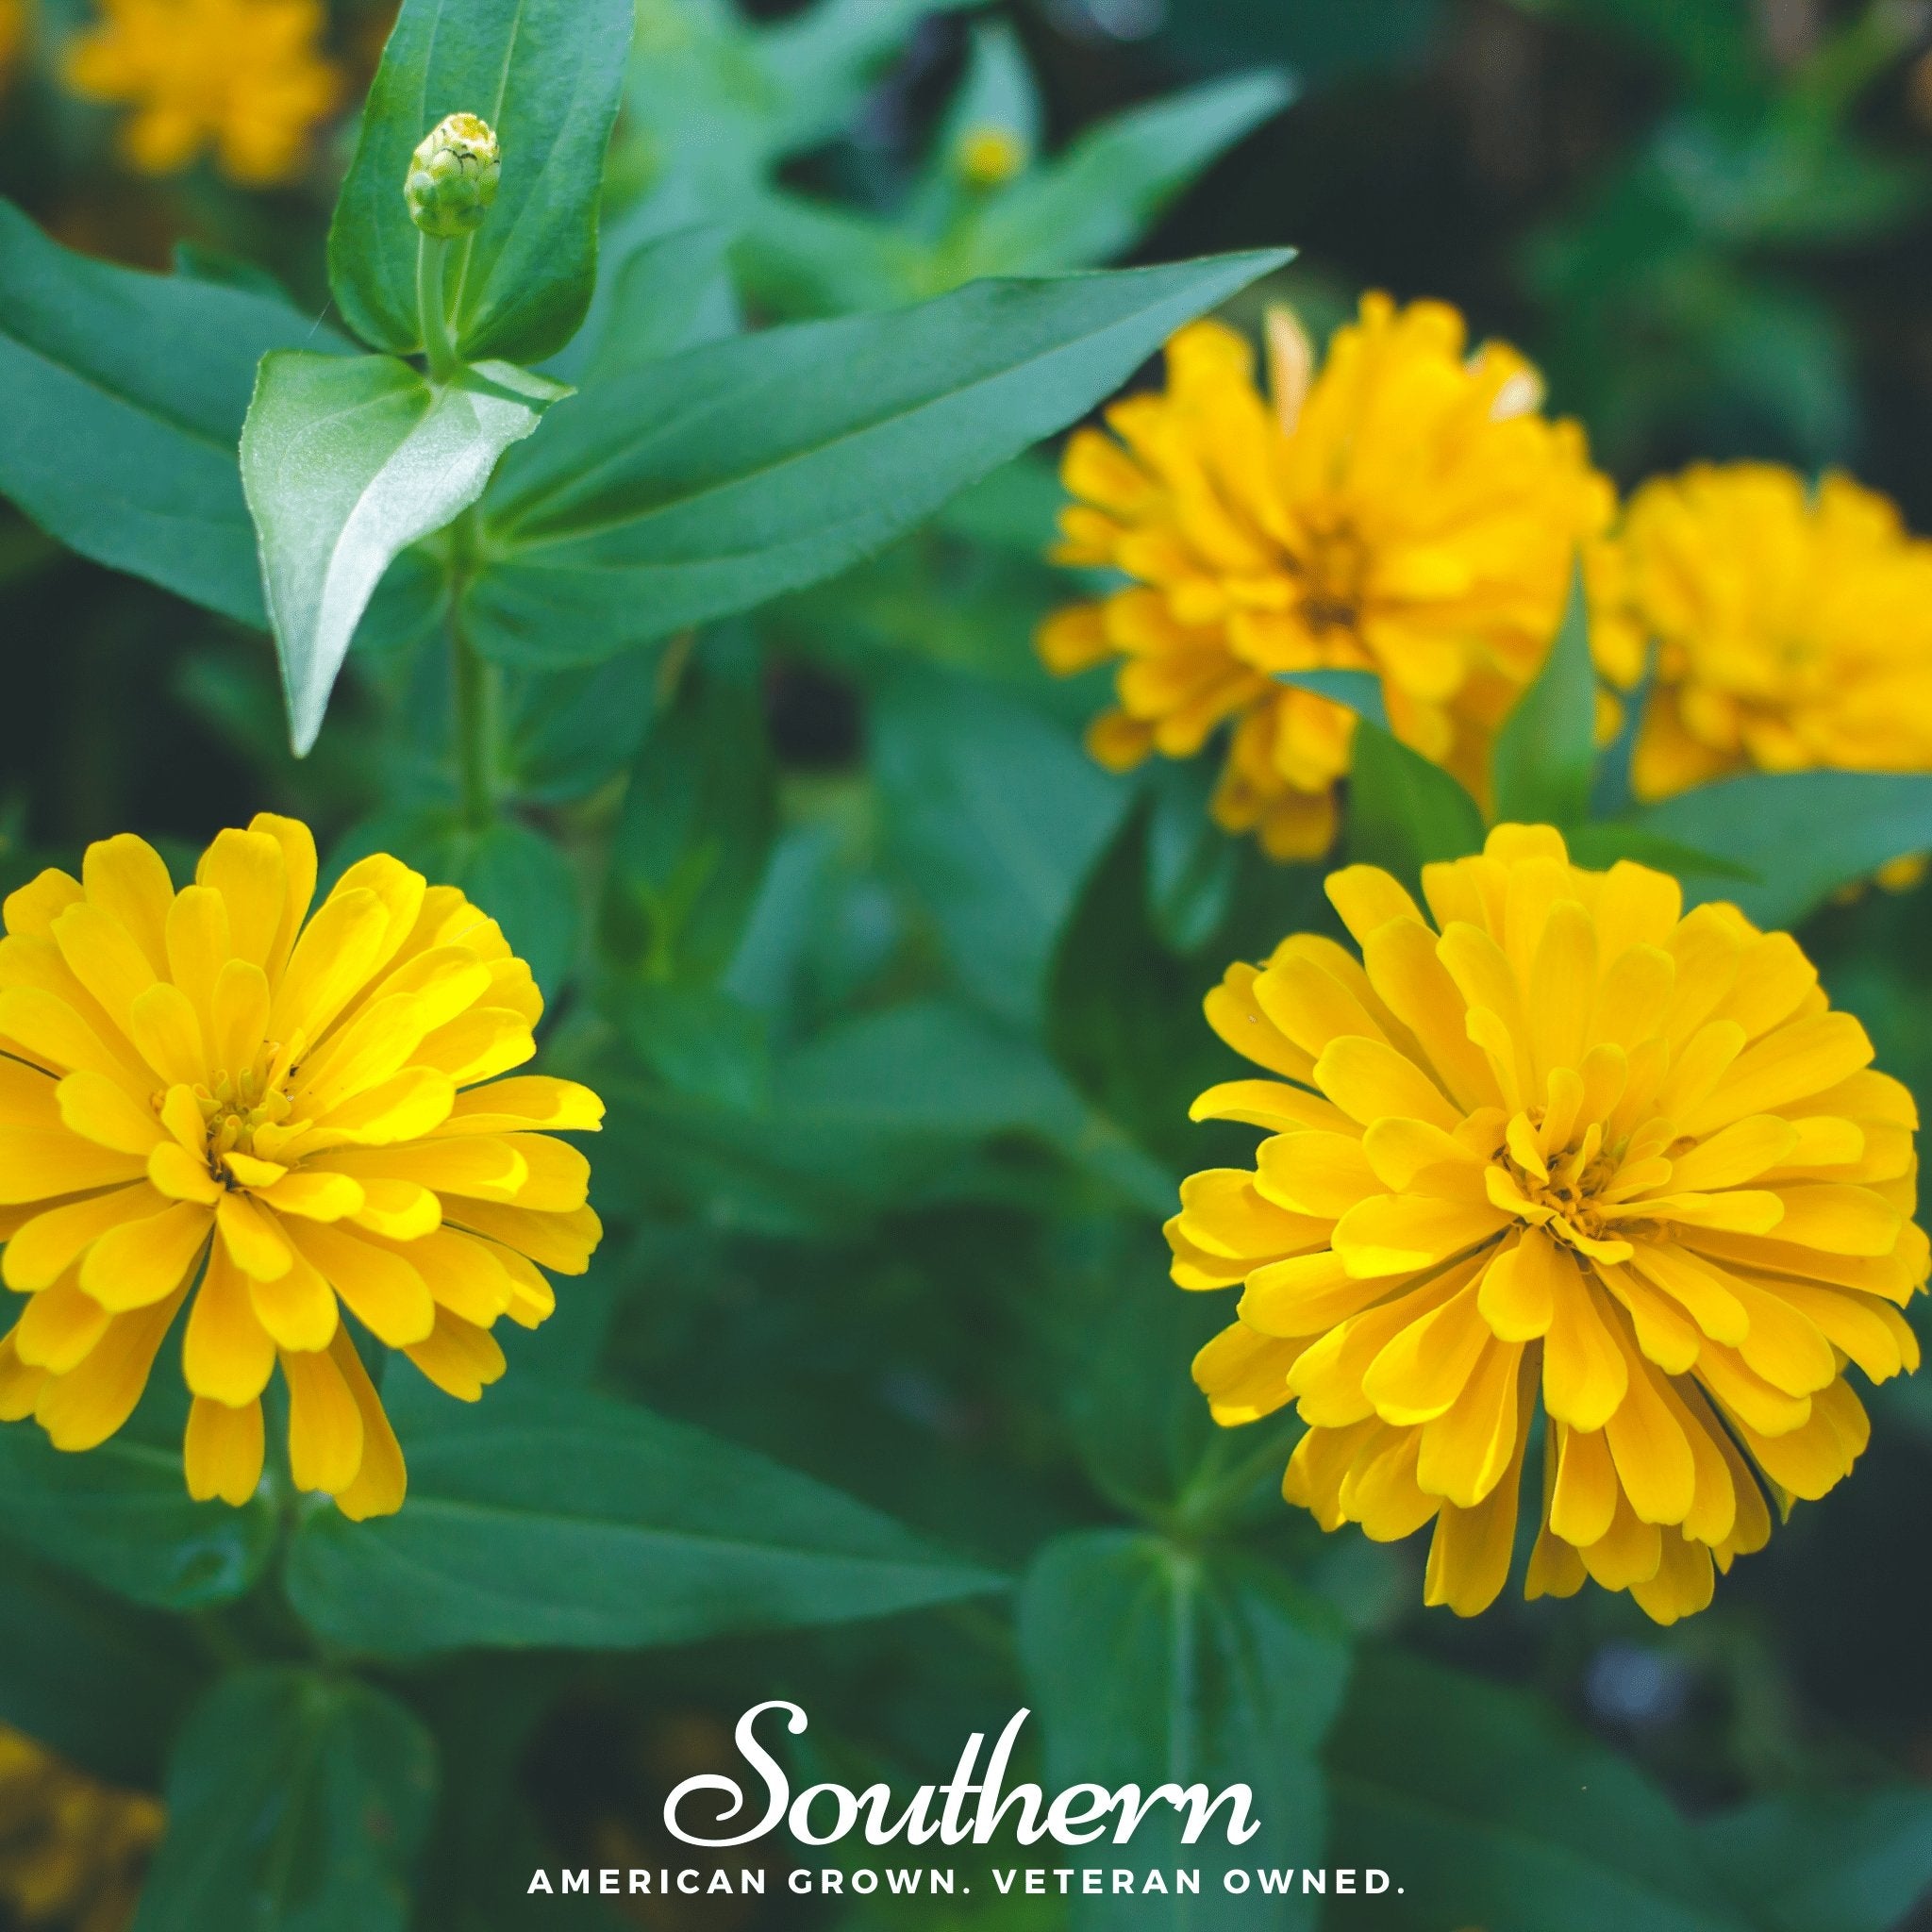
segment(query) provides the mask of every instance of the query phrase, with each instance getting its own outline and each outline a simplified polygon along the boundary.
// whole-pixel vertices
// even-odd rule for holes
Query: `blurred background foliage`
[[[1374,1638],[1330,1753],[1339,1857],[1426,1870],[1455,1898],[1457,1856],[1570,1780],[1618,1794],[1512,1924],[1548,1927],[1589,1889],[1658,1924],[1872,1932],[1902,1922],[1932,1857],[1923,1807],[1835,1834],[1823,1792],[1932,1774],[1932,1394],[1889,1386],[1857,1477],[1739,1569],[1707,1614],[1663,1633],[1622,1597],[1499,1607],[1470,1626],[1419,1608],[1420,1552],[1322,1536],[1272,1500],[1287,1438],[1215,1440],[1179,1367],[1211,1318],[1168,1290],[1157,1227],[1180,1173],[1212,1163],[1218,1130],[1186,1124],[1192,1094],[1231,1069],[1198,1013],[1224,961],[1326,917],[1312,873],[1271,866],[1208,823],[1198,766],[1109,778],[1077,745],[1097,692],[1038,670],[1030,634],[1068,588],[1041,559],[1058,492],[1045,462],[1016,464],[958,500],[926,530],[830,585],[580,673],[505,679],[497,775],[528,841],[470,889],[525,940],[553,1000],[550,1064],[591,1078],[615,1104],[596,1178],[614,1238],[511,1373],[624,1392],[768,1450],[980,1559],[1017,1572],[1049,1536],[1139,1521],[1180,1546],[1229,1539],[1266,1572],[1240,1591],[1300,1591],[1294,1627]],[[1300,260],[1235,310],[1284,296],[1323,334],[1367,287],[1443,297],[1529,353],[1622,483],[1698,455],[1847,466],[1932,527],[1932,8],[1900,0],[1047,0],[995,8],[917,0],[645,0],[608,178],[602,304],[622,303],[626,272],[690,290],[686,331],[903,304],[980,276],[1295,242]],[[960,1738],[1080,1663],[1037,1598],[1020,1631],[983,1605],[823,1634],[630,1656],[458,1658],[412,1677],[408,1696],[441,1744],[445,1806],[429,1841],[425,1924],[514,1925],[533,1864],[660,1862],[662,1792],[726,1757],[729,1722],[757,1696],[797,1696],[815,1717],[803,1772],[907,1785],[946,1770]],[[365,636],[316,753],[291,760],[267,641],[73,555],[0,511],[0,884],[129,825],[181,849],[263,806],[305,814],[342,855],[387,843],[409,856],[454,797],[440,658]],[[341,104],[274,186],[237,182],[214,161],[147,173],[115,141],[125,107],[77,93],[67,48],[97,22],[94,0],[0,0],[0,189],[66,242],[115,259],[229,279],[268,274],[320,317],[325,222],[390,14],[380,0],[291,1]],[[208,1657],[9,1556],[0,1642],[58,1675],[61,1631],[145,1645],[120,1721],[104,1731],[50,1690],[12,1717],[113,1783],[142,1790]],[[1932,1100],[1925,890],[1834,907],[1807,933],[1836,999],[1866,1018],[1885,1064]],[[767,1901],[642,1909],[650,1925],[1057,1925],[1058,1904],[960,1900],[958,1919],[778,1894]],[[1476,1707],[1425,1658],[1529,1691],[1668,1790],[1744,1905],[1706,1907],[1666,1870],[1685,1830],[1629,1773],[1519,1703]],[[1400,1758],[1422,1795],[1492,1781],[1453,1845],[1394,1847],[1381,1769]],[[88,1924],[85,1897],[7,1881],[32,1856],[0,1815],[0,1908],[21,1925]],[[1080,1541],[1037,1590],[1080,1593],[1135,1549]],[[1102,1776],[1108,1739],[1068,1744],[1067,1775]],[[1436,1925],[1424,1885],[1391,1923]]]

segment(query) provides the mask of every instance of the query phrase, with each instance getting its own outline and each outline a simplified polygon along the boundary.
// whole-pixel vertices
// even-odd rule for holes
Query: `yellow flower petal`
[[[396,1250],[335,1225],[301,1222],[289,1231],[305,1258],[325,1276],[339,1297],[377,1338],[391,1347],[405,1347],[426,1337],[434,1326],[435,1306],[421,1274]]]
[[[103,1337],[70,1373],[47,1378],[40,1391],[33,1412],[56,1448],[72,1452],[94,1448],[117,1432],[129,1417],[144,1390],[154,1358],[188,1289],[185,1285],[160,1302],[112,1317]]]
[[[235,1408],[254,1402],[265,1388],[275,1366],[275,1342],[256,1311],[249,1282],[222,1247],[214,1248],[192,1308],[183,1341],[183,1374],[192,1392]]]
[[[149,1219],[167,1205],[150,1188],[133,1184],[47,1209],[25,1222],[12,1237],[0,1256],[0,1271],[8,1287],[22,1292],[49,1288],[97,1238],[124,1224]]]
[[[439,1307],[431,1335],[408,1348],[408,1357],[422,1373],[446,1393],[468,1402],[479,1401],[484,1388],[501,1377],[507,1364],[501,1348],[488,1330],[463,1321],[445,1308]]]
[[[290,1395],[289,1449],[291,1477],[298,1490],[340,1495],[355,1482],[363,1458],[364,1423],[355,1393],[345,1379],[332,1348],[311,1353],[283,1353],[279,1358]]]
[[[198,1501],[219,1499],[238,1507],[249,1501],[259,1484],[264,1458],[265,1432],[260,1404],[252,1400],[235,1407],[199,1396],[192,1406],[184,1444],[184,1462],[190,1496]]]
[[[212,1227],[212,1216],[199,1204],[179,1202],[148,1218],[123,1222],[96,1238],[80,1261],[79,1285],[108,1309],[121,1311],[146,1307],[172,1294],[198,1264]]]
[[[351,1521],[359,1522],[398,1511],[406,1500],[407,1475],[403,1456],[379,1398],[346,1330],[339,1330],[329,1352],[356,1405],[362,1426],[362,1456],[354,1481],[335,1492],[336,1507]]]
[[[294,1258],[286,1234],[279,1223],[245,1195],[225,1190],[216,1207],[216,1222],[226,1253],[244,1274],[260,1281],[274,1281],[289,1272]]]

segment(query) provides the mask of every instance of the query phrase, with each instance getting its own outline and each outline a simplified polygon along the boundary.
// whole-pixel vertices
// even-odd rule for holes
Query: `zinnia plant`
[[[189,1491],[241,1506],[254,1493],[264,1464],[263,1392],[278,1362],[289,1392],[289,1462],[298,1489],[327,1492],[351,1518],[394,1512],[405,1499],[404,1460],[341,1310],[452,1395],[474,1401],[505,1366],[490,1329],[501,1314],[534,1327],[556,1305],[542,1268],[581,1274],[600,1236],[582,1155],[546,1130],[596,1129],[603,1107],[585,1087],[543,1076],[495,1079],[530,1058],[541,995],[492,921],[462,896],[381,854],[352,865],[310,916],[317,854],[305,825],[268,815],[218,836],[178,892],[154,848],[129,835],[89,847],[81,879],[49,870],[6,900],[0,977],[0,1274],[26,1306],[0,1346],[0,1418],[35,1417],[59,1449],[88,1450],[117,1432],[140,1398],[159,1346],[185,1307],[182,1368],[193,1399],[185,1444]]]
[[[1910,1706],[1918,1306],[1932,1257],[1913,1199],[1926,901],[1858,891],[1898,854],[1932,851],[1932,555],[1884,497],[1762,464],[1641,475],[1757,436],[1808,465],[1862,445],[1909,507],[1908,433],[1857,443],[1790,340],[1829,341],[1817,242],[1915,209],[1932,175],[1878,162],[1907,88],[1840,154],[1831,134],[1911,8],[1518,8],[1498,63],[1494,8],[1179,5],[1137,46],[1125,7],[793,0],[0,0],[0,632],[10,649],[0,825],[0,1917],[112,1932],[382,1932],[528,1924],[533,1897],[821,1926],[1250,1927],[1487,1931],[1882,1932],[1932,1879],[1932,1804]],[[1402,192],[1292,250],[1142,259],[1163,208],[1197,242],[1297,206],[1266,175],[1323,146],[1324,208],[1353,169],[1319,103],[1278,143],[1246,139],[1404,15],[1439,12],[1461,52],[1346,108],[1454,86],[1457,112],[1358,146]],[[1538,108],[1435,184],[1432,142],[1531,91],[1587,106],[1588,11],[1629,14],[1609,114],[1564,164],[1602,210],[1589,247],[1518,167],[1571,124]],[[1085,26],[1132,106],[1094,120],[1036,53]],[[1436,219],[1476,183],[1548,229],[1470,258]],[[900,1858],[876,1796],[951,1820],[972,1774],[989,1821]],[[1642,14],[1691,15],[1703,57],[1641,80]],[[1763,1773],[1804,1753],[1897,1781],[1783,1792]],[[1418,291],[1451,256],[1473,309],[1357,291],[1370,272]],[[1210,74],[1213,33],[1323,58]],[[1587,341],[1553,327],[1552,278],[1574,277]],[[1908,431],[1911,328],[1885,353]],[[1155,99],[1161,63],[1200,54],[1198,82]],[[1396,198],[1432,235],[1406,260]]]
[[[1480,855],[1424,869],[1427,915],[1388,873],[1351,866],[1326,883],[1360,956],[1315,934],[1286,939],[1263,967],[1235,966],[1207,1004],[1216,1032],[1272,1075],[1210,1089],[1193,1112],[1266,1127],[1254,1167],[1196,1174],[1168,1231],[1181,1287],[1243,1289],[1237,1319],[1195,1362],[1219,1421],[1245,1424],[1296,1400],[1309,1429],[1293,1453],[1283,1492],[1331,1530],[1352,1521],[1379,1541],[1405,1538],[1434,1520],[1426,1598],[1472,1616],[1495,1599],[1510,1566],[1524,1463],[1541,1412],[1541,1525],[1527,1592],[1571,1595],[1588,1575],[1667,1624],[1709,1603],[1714,1572],[1768,1540],[1771,1511],[1822,1496],[1850,1472],[1870,1433],[1846,1364],[1877,1382],[1919,1364],[1919,1344],[1899,1311],[1925,1284],[1929,1247],[1914,1213],[1916,1108],[1904,1086],[1874,1069],[1865,1029],[1831,1007],[1796,942],[1718,905],[1685,913],[1675,880],[1628,861],[1599,874],[1575,866],[1550,827],[1499,825]]]

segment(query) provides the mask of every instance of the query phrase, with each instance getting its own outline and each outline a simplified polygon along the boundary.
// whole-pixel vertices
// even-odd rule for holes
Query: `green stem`
[[[463,597],[472,566],[476,518],[474,506],[459,516],[450,529],[453,556],[445,629],[450,658],[455,743],[462,820],[471,831],[486,831],[497,817],[494,753],[498,691],[495,668],[483,659],[468,634],[462,616]]]
[[[425,234],[419,235],[417,276],[419,321],[430,379],[439,383],[450,380],[458,367],[458,358],[449,328],[444,294],[447,241]]]

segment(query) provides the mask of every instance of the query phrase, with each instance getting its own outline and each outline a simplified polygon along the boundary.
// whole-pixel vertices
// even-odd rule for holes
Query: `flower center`
[[[202,1120],[208,1166],[212,1176],[225,1188],[239,1185],[225,1162],[230,1154],[260,1158],[256,1137],[265,1128],[280,1127],[291,1115],[291,1071],[279,1043],[266,1042],[238,1075],[224,1070],[213,1082],[188,1089]],[[163,1093],[155,1099],[158,1113],[170,1097]]]
[[[1315,531],[1299,556],[1291,558],[1291,568],[1299,579],[1301,590],[1299,611],[1305,625],[1320,640],[1337,631],[1353,635],[1358,626],[1367,562],[1366,547],[1349,525],[1339,522],[1326,529]]]
[[[1555,1137],[1546,1108],[1520,1111],[1509,1123],[1493,1159],[1490,1191],[1492,1201],[1569,1247],[1608,1260],[1627,1257],[1631,1211],[1624,1201],[1658,1178],[1645,1163],[1633,1169],[1624,1154],[1605,1149],[1602,1123],[1592,1123],[1554,1149],[1543,1144]]]

